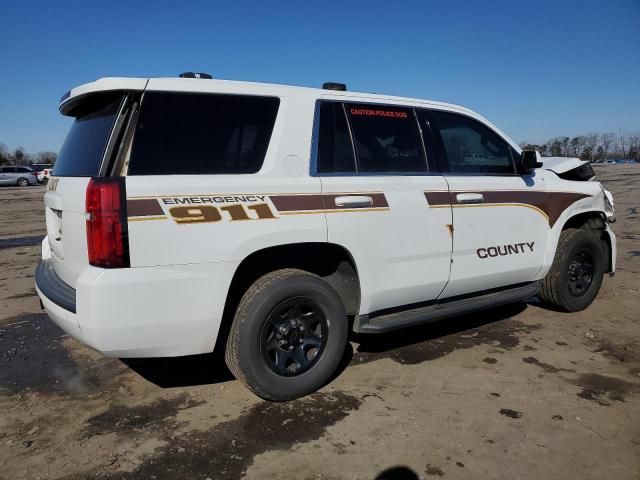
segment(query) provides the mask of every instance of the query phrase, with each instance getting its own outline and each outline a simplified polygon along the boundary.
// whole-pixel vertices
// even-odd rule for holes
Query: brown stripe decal
[[[449,205],[451,201],[449,191],[433,191],[429,192],[425,191],[424,194],[426,198],[429,205],[434,206]]]
[[[269,197],[277,210],[281,212],[314,211],[333,211],[348,210],[349,206],[338,206],[334,203],[336,198],[342,196],[370,196],[374,202],[363,210],[388,208],[388,203],[383,193],[355,192],[351,193],[346,193],[318,195],[314,194],[310,195],[301,194],[283,195],[270,195]]]
[[[459,208],[470,207],[480,207],[517,205],[533,207],[543,213],[547,216],[550,227],[553,227],[560,215],[572,204],[581,199],[589,197],[587,194],[564,192],[552,192],[536,191],[510,190],[498,191],[493,190],[487,191],[476,191],[469,190],[465,191],[452,191],[450,196],[452,205]],[[447,205],[449,201],[447,192],[437,191],[432,192],[424,192],[429,205],[434,207]],[[476,204],[462,204],[457,202],[456,195],[459,193],[481,193],[484,197],[484,202]]]
[[[164,215],[164,212],[157,199],[136,199],[134,200],[127,200],[127,213],[128,217],[138,217],[153,216]]]
[[[324,210],[322,195],[270,195],[270,198],[276,209],[281,212],[297,211],[302,210]]]
[[[518,204],[529,205],[543,211],[547,216],[550,227],[553,227],[555,223],[563,211],[578,200],[589,197],[589,195],[577,193],[561,192],[511,191],[482,191],[484,198],[484,202],[479,205],[494,204]],[[456,192],[451,195],[456,205]]]

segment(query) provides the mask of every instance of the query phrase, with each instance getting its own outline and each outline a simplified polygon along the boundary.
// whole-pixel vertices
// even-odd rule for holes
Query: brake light
[[[126,199],[124,177],[94,177],[90,181],[86,191],[86,228],[89,263],[94,266],[105,268],[120,268],[129,267],[128,233],[126,215]]]

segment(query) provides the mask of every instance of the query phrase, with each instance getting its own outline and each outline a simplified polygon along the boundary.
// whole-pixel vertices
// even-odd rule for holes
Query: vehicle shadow
[[[508,319],[524,311],[527,307],[527,303],[521,302],[451,318],[419,326],[381,334],[350,334],[350,340],[358,345],[355,351],[351,343],[348,343],[338,368],[328,383],[336,379],[352,362],[354,355],[369,353],[383,353],[452,335],[493,323]],[[225,342],[218,342],[215,352],[208,354],[169,358],[121,359],[124,364],[148,381],[162,388],[181,387],[223,383],[235,379],[226,366],[223,349]]]
[[[180,357],[127,359],[120,359],[124,364],[148,381],[162,388],[182,387],[215,384],[231,381],[235,378],[225,365],[224,355],[217,351],[213,353]]]

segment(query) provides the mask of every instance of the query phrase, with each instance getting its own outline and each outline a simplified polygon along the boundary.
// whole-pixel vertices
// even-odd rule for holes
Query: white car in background
[[[51,176],[52,168],[46,168],[42,170],[37,172],[37,176],[39,184],[47,184]]]
[[[36,175],[37,175],[38,183],[42,184],[47,182],[50,177],[53,166],[49,163],[35,163],[31,166]]]

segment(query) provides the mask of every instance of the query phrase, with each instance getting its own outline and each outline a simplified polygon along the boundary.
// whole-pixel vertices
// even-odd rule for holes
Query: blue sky
[[[57,100],[67,89],[103,76],[173,76],[188,70],[208,72],[219,78],[318,86],[325,81],[345,82],[351,90],[421,97],[466,105],[486,116],[517,141],[541,142],[554,135],[575,135],[591,131],[640,130],[640,0],[574,1],[468,1],[258,2],[118,2],[52,2],[1,0],[0,14],[3,36],[0,47],[0,141],[12,148],[23,146],[28,152],[59,149],[71,121],[57,113]]]

